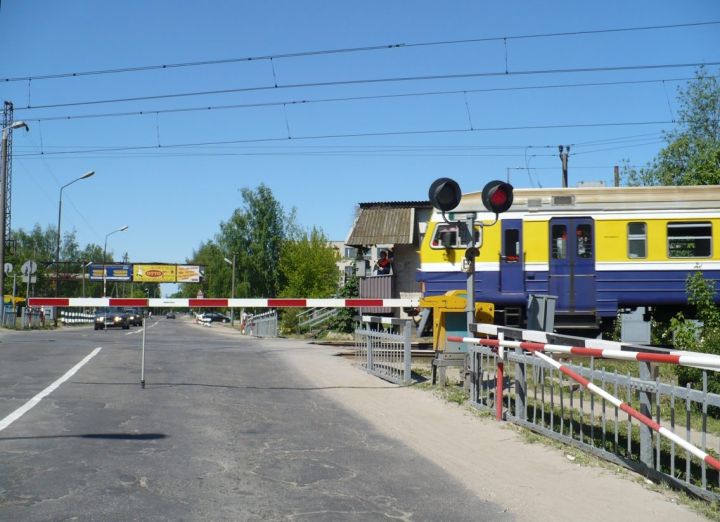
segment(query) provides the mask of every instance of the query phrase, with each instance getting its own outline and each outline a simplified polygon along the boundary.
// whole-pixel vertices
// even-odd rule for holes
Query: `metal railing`
[[[341,311],[337,308],[311,308],[298,314],[298,327],[301,329],[311,328],[322,324],[334,317]]]
[[[246,319],[246,324],[245,331],[247,335],[252,335],[258,337],[278,337],[278,315],[276,309],[262,314],[252,315],[248,315]]]
[[[21,323],[21,328],[28,329],[41,328],[45,326],[45,316],[44,312],[38,309],[26,309],[22,312]]]
[[[469,349],[470,379],[470,403],[477,408],[500,412],[504,419],[549,437],[577,447],[652,478],[687,490],[708,500],[720,501],[720,473],[685,450],[602,398],[596,396],[544,361],[517,348],[504,350],[502,359],[492,347],[470,345]],[[563,363],[586,379],[707,453],[720,453],[720,433],[708,429],[708,408],[720,408],[720,395],[708,392],[708,370],[702,370],[702,389],[662,382],[650,363],[638,362],[638,376],[606,369],[607,360],[592,357],[576,364],[566,359]],[[502,374],[502,400],[499,391],[498,374]]]
[[[391,318],[362,317],[361,326],[354,331],[355,354],[357,363],[366,369],[366,371],[383,379],[398,384],[407,384],[412,381],[411,372],[411,338],[413,324],[411,320],[406,320]],[[384,331],[383,325],[388,326],[390,331]]]

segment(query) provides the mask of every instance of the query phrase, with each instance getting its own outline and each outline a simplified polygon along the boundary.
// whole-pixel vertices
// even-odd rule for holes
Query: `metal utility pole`
[[[235,285],[236,263],[236,255],[237,254],[233,253],[233,257],[231,262],[228,258],[224,258],[225,262],[232,265],[231,291],[231,298],[234,299],[235,295]],[[231,326],[234,327],[234,307],[231,307]]]
[[[470,324],[475,323],[475,255],[476,251],[475,238],[475,213],[472,213],[467,216],[465,225],[467,229],[469,249],[468,248],[469,255],[466,256],[467,276],[466,286],[467,290],[466,301],[466,314],[469,336],[470,334]]]
[[[22,121],[10,122],[2,128],[2,136],[0,144],[0,306],[0,320],[4,319],[4,274],[6,231],[6,227],[9,220],[6,219],[7,183],[9,158],[10,158],[8,143],[9,139],[8,135],[8,131],[24,127],[27,131],[29,129],[26,123]]]
[[[559,152],[559,156],[561,160],[562,164],[562,187],[567,189],[568,185],[568,160],[570,149],[569,145],[564,146],[560,145],[558,146]]]
[[[106,234],[104,243],[103,256],[103,297],[106,297],[107,277],[107,264],[106,260],[107,252],[107,241],[109,236],[118,232],[124,231],[128,229],[128,225],[124,225],[124,226],[120,228]]]
[[[56,274],[55,297],[59,296],[60,253],[61,239],[61,222],[62,200],[62,194],[64,189],[76,182],[90,177],[94,175],[95,171],[90,171],[64,185],[60,189],[58,212],[57,241],[56,242]]]

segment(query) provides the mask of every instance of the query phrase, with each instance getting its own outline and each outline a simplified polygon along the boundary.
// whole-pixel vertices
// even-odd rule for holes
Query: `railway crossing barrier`
[[[149,307],[172,308],[312,308],[316,307],[339,308],[386,307],[395,308],[411,308],[419,306],[419,300],[406,298],[391,299],[373,298],[236,298],[107,298],[92,298],[34,297],[28,299],[28,306],[33,307],[111,307],[129,307],[142,308]]]
[[[474,407],[497,412],[501,418],[546,436],[577,447],[656,480],[684,489],[710,501],[720,501],[720,435],[708,428],[708,409],[720,407],[720,395],[708,391],[708,374],[720,367],[720,358],[715,356],[593,339],[588,339],[486,324],[471,325],[472,331],[494,337],[488,339],[453,337],[451,341],[468,343],[469,362],[471,375],[470,402]],[[702,389],[660,381],[655,365],[663,363],[688,365],[702,369]],[[606,368],[605,359],[618,359],[638,364],[637,375]],[[562,363],[551,359],[544,353],[554,353],[563,359]]]
[[[411,380],[411,339],[414,321],[402,319],[370,316],[361,316],[360,327],[355,330],[354,337],[356,362],[369,373],[396,384],[409,384]],[[388,326],[390,331],[385,331],[383,326]],[[392,330],[400,330],[397,334]]]

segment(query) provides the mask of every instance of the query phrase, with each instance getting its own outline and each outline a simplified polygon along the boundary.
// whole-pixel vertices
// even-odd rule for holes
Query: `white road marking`
[[[0,431],[4,430],[21,417],[57,388],[64,382],[70,378],[81,368],[95,356],[103,347],[97,347],[88,355],[77,364],[69,370],[62,376],[46,388],[28,401],[22,406],[0,421]]]
[[[141,329],[135,331],[129,332],[128,332],[124,335],[130,335],[137,334],[142,332],[142,328],[139,328]],[[147,327],[148,329],[152,328],[158,325],[159,323],[160,322],[156,322]]]

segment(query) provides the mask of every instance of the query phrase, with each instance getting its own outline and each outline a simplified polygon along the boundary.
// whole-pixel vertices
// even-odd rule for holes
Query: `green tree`
[[[194,251],[192,256],[188,263],[200,265],[204,267],[205,271],[205,275],[203,279],[200,283],[188,283],[181,285],[180,291],[184,297],[195,297],[200,289],[206,297],[222,297],[229,296],[230,288],[230,281],[231,273],[224,260],[225,255],[220,247],[216,242],[210,240],[202,243],[198,249]]]
[[[346,333],[352,333],[355,327],[355,315],[357,315],[357,309],[345,308],[340,310],[330,324],[330,328],[333,330]],[[338,295],[343,298],[354,298],[359,296],[359,278],[353,274],[339,290]]]
[[[280,294],[282,279],[279,265],[282,246],[286,236],[286,226],[293,227],[292,215],[286,215],[279,201],[275,199],[270,188],[261,183],[254,191],[247,188],[242,189],[243,207],[236,209],[230,219],[220,224],[220,231],[216,238],[216,242],[223,252],[223,257],[231,257],[233,253],[237,256],[236,295],[251,297],[272,297]]]
[[[716,76],[710,76],[701,68],[694,79],[685,89],[679,89],[678,125],[675,129],[664,134],[667,144],[647,167],[636,170],[625,166],[623,170],[627,185],[695,185],[720,184],[720,84]]]
[[[35,295],[53,295],[54,291],[53,281],[50,274],[55,256],[56,231],[49,227],[44,230],[37,223],[29,232],[22,229],[13,231],[11,238],[11,247],[6,256],[6,262],[12,263],[14,267],[14,273],[19,274],[22,264],[30,260],[36,261],[38,267],[36,275],[37,281],[31,288],[31,292]],[[17,282],[18,295],[25,295],[26,285],[20,283],[19,276]],[[12,290],[12,277],[5,277],[5,293]]]
[[[321,230],[314,227],[310,233],[304,232],[297,237],[284,241],[279,266],[284,281],[284,285],[280,295],[287,297],[310,297],[314,298],[329,297],[337,291],[338,281],[338,270],[336,264],[338,257],[337,253]]]
[[[10,243],[11,247],[6,254],[7,261],[12,263],[15,268],[14,272],[18,274],[23,263],[29,260],[34,260],[38,263],[37,281],[31,288],[31,294],[38,296],[50,296],[55,294],[55,264],[57,233],[57,229],[49,226],[44,229],[37,223],[31,230],[17,229],[12,232]],[[85,264],[89,262],[101,262],[103,257],[102,247],[91,243],[82,248],[77,241],[75,231],[63,234],[60,252],[60,258],[63,263],[61,272],[79,275],[76,280],[61,280],[61,295],[72,297],[82,295],[82,279],[79,278]],[[102,284],[86,281],[85,290],[85,296],[100,296],[102,292]],[[21,285],[18,277],[17,295],[24,295],[26,291],[26,285]],[[12,290],[12,277],[7,277],[6,282],[6,294]]]

